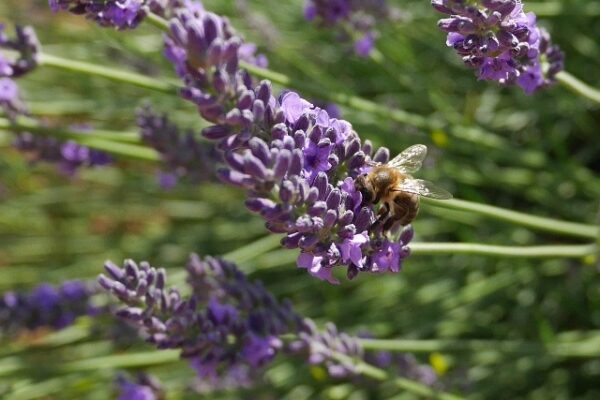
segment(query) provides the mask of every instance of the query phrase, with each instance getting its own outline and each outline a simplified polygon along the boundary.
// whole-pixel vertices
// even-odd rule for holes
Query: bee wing
[[[427,147],[421,144],[417,144],[407,148],[393,159],[389,161],[386,165],[396,169],[403,173],[410,174],[417,172],[421,167],[424,160],[427,154]]]
[[[417,194],[425,197],[444,200],[453,198],[452,194],[445,190],[437,186],[433,183],[429,181],[418,179],[406,179],[399,185],[395,187],[391,191],[402,191]]]

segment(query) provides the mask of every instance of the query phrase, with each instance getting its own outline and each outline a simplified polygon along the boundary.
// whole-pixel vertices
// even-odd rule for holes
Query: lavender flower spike
[[[362,351],[356,341],[344,334],[338,333],[334,325],[329,325],[325,333],[319,333],[311,321],[303,318],[294,311],[289,302],[278,302],[270,292],[259,282],[252,282],[233,264],[219,259],[208,257],[202,259],[192,254],[187,265],[188,278],[187,282],[191,289],[191,296],[184,299],[177,289],[167,287],[166,271],[161,268],[155,268],[144,262],[138,264],[126,259],[123,269],[109,262],[105,264],[106,275],[100,275],[99,284],[125,305],[115,313],[120,317],[139,328],[148,341],[160,349],[172,348],[181,350],[181,356],[189,360],[199,377],[215,385],[224,379],[228,381],[235,376],[246,382],[273,359],[284,348],[295,353],[304,355],[313,363],[324,363],[333,375],[338,376],[355,373],[353,366],[342,363],[332,356],[331,350],[353,357],[361,357]],[[281,337],[286,334],[296,334],[300,339],[288,344]]]
[[[432,0],[432,5],[436,10],[450,16],[439,21],[438,26],[447,33],[447,45],[454,48],[466,65],[477,70],[479,78],[485,80],[496,80],[504,84],[519,84],[528,95],[554,82],[554,77],[563,67],[564,56],[557,47],[550,44],[547,32],[537,26],[535,13],[524,13],[521,0],[478,0],[470,3],[458,0]]]
[[[77,317],[87,315],[96,311],[91,302],[91,297],[96,291],[95,287],[80,281],[68,281],[57,287],[46,284],[42,284],[27,293],[7,292],[0,297],[0,334],[14,334],[24,330],[31,330],[42,328],[62,329],[72,324]]]
[[[336,266],[347,266],[347,277],[352,278],[359,272],[396,272],[400,270],[402,260],[409,256],[408,243],[413,234],[397,235],[374,226],[375,212],[372,205],[362,200],[362,196],[355,188],[354,179],[371,169],[367,161],[387,162],[390,152],[383,148],[375,152],[368,141],[363,143],[347,121],[331,117],[325,110],[314,106],[295,92],[284,92],[275,97],[268,81],[254,83],[246,71],[239,68],[239,50],[244,42],[234,32],[227,20],[207,11],[180,9],[171,21],[170,33],[165,39],[166,55],[185,84],[182,96],[196,105],[200,114],[214,125],[203,130],[204,137],[217,142],[227,167],[217,171],[221,181],[247,189],[246,207],[264,217],[269,231],[287,234],[281,243],[287,248],[299,248],[298,267],[305,269],[314,276],[332,283],[338,283],[332,272]]]

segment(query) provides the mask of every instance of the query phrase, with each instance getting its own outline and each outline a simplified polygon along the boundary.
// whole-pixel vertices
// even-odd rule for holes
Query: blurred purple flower
[[[361,57],[369,56],[374,47],[375,41],[377,36],[376,25],[385,20],[397,19],[398,12],[390,7],[385,0],[306,0],[304,14],[305,19],[309,21],[316,21],[325,28],[337,28],[342,40],[350,40],[354,42],[354,52]]]
[[[29,26],[15,26],[15,38],[9,38],[4,31],[5,25],[0,23],[0,49],[5,49],[14,51],[17,55],[13,58],[8,58],[0,51],[0,77],[8,77],[17,78],[24,75],[34,69],[39,63],[39,54],[41,50],[41,46],[33,28]]]
[[[72,324],[77,317],[92,314],[97,310],[92,304],[91,297],[96,291],[95,287],[80,281],[68,281],[59,286],[54,286],[44,283],[28,292],[5,292],[0,299],[0,334],[15,334],[25,330],[33,330],[44,327],[55,329],[62,329]]]
[[[128,379],[125,375],[122,374],[117,377],[117,381],[119,392],[118,400],[157,400],[164,399],[164,391],[160,382],[157,378],[147,374],[138,374],[135,380]]]
[[[0,109],[5,113],[8,118],[14,118],[18,115],[26,113],[25,105],[21,99],[20,91],[15,81],[9,78],[0,78]]]
[[[207,181],[215,177],[215,164],[222,161],[222,157],[212,144],[199,141],[193,132],[183,132],[164,115],[159,115],[148,105],[137,110],[137,122],[143,142],[152,147],[161,154],[164,166],[158,177],[159,185],[165,189],[169,189],[175,186],[180,177],[188,177],[193,182]]]
[[[399,271],[402,260],[408,256],[405,242],[373,225],[375,216],[372,204],[363,204],[361,195],[354,189],[353,178],[369,170],[368,159],[386,163],[389,156],[387,149],[379,149],[375,154],[369,141],[362,143],[348,122],[331,117],[325,110],[315,106],[294,92],[286,91],[276,98],[268,81],[254,83],[248,73],[239,67],[240,50],[244,42],[235,33],[227,20],[209,12],[180,9],[171,21],[170,33],[165,39],[165,53],[184,82],[182,96],[196,105],[201,116],[214,124],[201,132],[206,138],[217,141],[227,167],[218,171],[219,178],[227,183],[247,189],[246,207],[264,217],[269,231],[287,234],[282,243],[285,247],[302,249],[297,266],[307,269],[313,276],[334,283],[333,267],[348,265],[347,276],[352,278],[359,272]],[[343,257],[340,246],[349,247],[345,240],[364,232],[362,245],[352,247],[352,257]],[[374,265],[374,255],[382,264],[381,243],[397,243],[387,248],[385,267]]]
[[[525,13],[520,0],[479,0],[473,3],[456,0],[432,0],[432,5],[436,10],[450,16],[439,21],[438,26],[447,33],[447,45],[454,48],[467,66],[478,70],[478,78],[485,80],[495,80],[505,84],[516,84],[522,87],[525,92],[529,94],[554,82],[554,77],[563,67],[564,56],[557,46],[551,45],[548,33],[537,26],[535,13]]]
[[[43,136],[27,132],[17,133],[16,139],[12,144],[20,151],[28,155],[30,162],[44,162],[55,163],[59,171],[68,176],[74,176],[79,168],[84,167],[96,167],[108,165],[112,162],[112,158],[106,153],[102,151],[88,148],[72,141],[63,142],[52,137]],[[81,134],[85,134],[84,130]]]
[[[20,55],[15,61],[9,61],[0,54],[0,76],[2,76],[2,71],[6,72],[8,77],[0,77],[0,109],[8,118],[12,119],[29,114],[27,108],[21,97],[19,87],[12,78],[19,77],[36,67],[39,48],[39,44],[32,28],[26,27],[16,27],[16,40],[11,40],[4,34],[2,25],[0,25],[0,48],[8,48],[18,51]],[[42,136],[28,132],[18,132],[13,145],[19,150],[27,154],[31,162],[45,161],[57,164],[59,171],[71,177],[80,166],[96,167],[108,164],[113,161],[107,153],[82,146],[72,141],[63,142],[52,137]]]

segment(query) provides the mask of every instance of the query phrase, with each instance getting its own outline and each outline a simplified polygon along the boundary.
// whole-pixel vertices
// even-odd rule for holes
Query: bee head
[[[371,183],[367,178],[367,174],[364,174],[357,177],[355,181],[355,189],[361,193],[362,197],[364,203],[371,203],[374,198],[374,191],[373,187]]]

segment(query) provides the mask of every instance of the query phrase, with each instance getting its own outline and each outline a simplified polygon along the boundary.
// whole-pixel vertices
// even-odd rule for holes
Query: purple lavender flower
[[[129,379],[124,375],[122,374],[117,377],[117,382],[119,389],[119,395],[118,400],[160,400],[165,398],[164,391],[160,382],[157,378],[147,374],[138,374],[134,380]]]
[[[91,297],[97,290],[89,284],[79,281],[68,281],[57,287],[46,284],[42,284],[27,293],[5,292],[0,299],[0,333],[5,334],[13,334],[25,330],[33,330],[44,327],[55,329],[62,329],[72,324],[77,317],[95,312],[95,308],[91,302]]]
[[[24,114],[26,111],[25,105],[21,99],[20,91],[15,81],[9,78],[0,78],[0,110],[3,110],[7,117],[11,119],[16,117],[17,115]]]
[[[4,30],[4,25],[0,23],[0,49],[5,49],[14,51],[18,55],[13,59],[9,59],[0,52],[0,77],[11,77],[16,78],[26,74],[35,68],[39,62],[39,55],[41,47],[33,28],[28,26],[23,27],[19,26],[15,26],[15,37],[11,39],[6,34]]]
[[[42,161],[56,164],[59,171],[68,176],[73,176],[80,167],[96,167],[108,165],[112,162],[112,158],[106,153],[102,151],[88,148],[72,141],[63,142],[55,138],[37,135],[26,132],[22,132],[17,135],[13,144],[16,148],[27,155],[30,161],[34,163]],[[84,130],[81,134],[85,134]]]
[[[95,21],[101,26],[110,27],[114,27],[118,29],[129,29],[134,28],[145,18],[144,0],[106,0],[102,1],[92,0],[49,0],[49,5],[53,12],[57,12],[61,10],[66,10],[75,14],[83,14],[88,18]],[[152,4],[156,7],[160,4],[155,1]]]
[[[140,326],[148,341],[160,348],[179,348],[183,357],[189,359],[200,377],[209,380],[217,380],[225,371],[235,366],[247,366],[253,369],[259,368],[272,360],[283,344],[278,336],[295,330],[302,322],[287,303],[279,304],[269,292],[259,283],[251,283],[233,264],[209,257],[203,260],[192,254],[187,267],[188,281],[192,289],[191,297],[184,300],[177,289],[166,289],[164,269],[156,269],[145,263],[136,264],[129,259],[122,270],[110,262],[105,265],[110,277],[100,276],[100,284],[129,306],[118,311],[117,315]]]
[[[142,140],[160,153],[166,168],[159,175],[158,181],[163,188],[168,189],[175,186],[180,177],[187,176],[194,182],[204,181],[213,178],[215,174],[215,163],[221,162],[222,158],[213,145],[201,142],[194,136],[193,132],[181,132],[178,127],[169,121],[166,115],[158,115],[148,106],[139,109],[137,113],[137,123],[140,128]]]
[[[467,66],[478,70],[479,79],[488,80],[496,80],[504,84],[519,84],[528,95],[554,81],[554,76],[563,68],[563,55],[557,47],[550,44],[548,34],[537,26],[535,13],[524,13],[521,0],[482,0],[468,3],[460,0],[432,0],[432,5],[437,11],[449,15],[449,18],[441,19],[438,24],[441,29],[448,33],[447,45],[455,49]]]
[[[362,57],[366,57],[370,54],[374,47],[377,34],[375,27],[378,22],[390,19],[395,19],[396,11],[391,9],[385,0],[307,0],[305,4],[304,13],[305,19],[312,21],[316,20],[321,25],[327,28],[337,27],[342,40],[350,40],[354,42],[354,50],[357,55]]]
[[[251,282],[235,265],[222,260],[209,257],[202,259],[192,254],[187,267],[188,277],[187,281],[191,289],[191,296],[185,299],[176,288],[167,289],[165,269],[157,269],[144,262],[137,264],[130,260],[125,261],[124,267],[120,268],[109,262],[105,265],[106,275],[100,275],[99,284],[126,305],[116,312],[117,316],[139,327],[148,341],[160,349],[173,348],[181,349],[181,357],[188,359],[200,378],[212,385],[237,377],[245,385],[283,349],[306,356],[313,363],[324,363],[335,377],[355,372],[352,363],[338,361],[333,353],[340,353],[353,358],[361,356],[362,351],[354,339],[338,332],[331,323],[325,332],[320,333],[312,322],[295,313],[289,302],[279,302],[258,282]],[[298,334],[298,340],[288,344],[280,338],[285,334]]]
[[[408,256],[407,241],[392,234],[373,226],[375,216],[372,204],[363,204],[361,194],[355,190],[353,179],[370,168],[366,160],[386,162],[390,152],[383,148],[374,153],[372,146],[368,141],[363,144],[349,122],[331,117],[325,110],[314,106],[295,92],[287,91],[275,98],[268,80],[255,85],[246,71],[239,68],[239,49],[244,43],[234,32],[227,20],[207,11],[179,9],[171,23],[170,34],[165,38],[166,48],[165,53],[185,83],[181,96],[196,104],[202,117],[215,124],[203,130],[204,137],[217,141],[227,167],[217,172],[224,182],[247,189],[247,208],[263,216],[270,231],[287,234],[282,243],[285,247],[302,249],[297,265],[317,277],[333,283],[339,282],[333,275],[333,267],[348,265],[347,276],[351,278],[361,271],[373,272],[398,271],[402,260]]]

